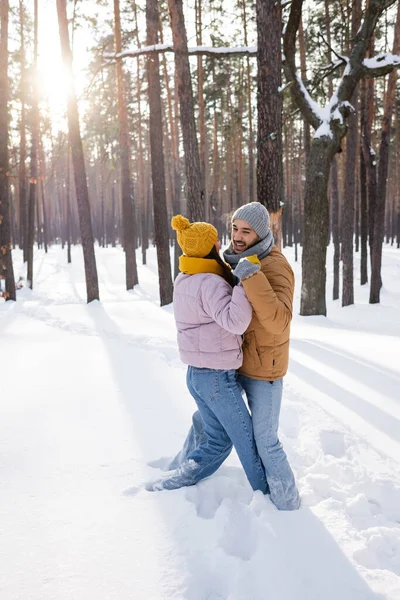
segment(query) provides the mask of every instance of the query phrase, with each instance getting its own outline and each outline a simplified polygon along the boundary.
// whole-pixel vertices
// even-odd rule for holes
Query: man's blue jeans
[[[169,469],[174,471],[158,482],[154,482],[152,489],[175,489],[180,487],[193,485],[202,479],[213,474],[225,460],[231,451],[233,443],[252,488],[267,493],[268,487],[263,466],[257,451],[253,433],[252,420],[241,394],[241,390],[237,382],[235,370],[224,371],[189,366],[187,373],[187,386],[197,405],[198,409],[193,418],[193,424],[183,449],[170,465]]]
[[[293,474],[278,436],[278,429],[283,387],[283,379],[272,382],[250,378],[237,374],[237,381],[246,393],[247,398],[252,417],[253,430],[258,452],[264,466],[270,491],[271,499],[279,510],[296,510],[300,505],[300,499]],[[183,463],[185,459],[201,441],[204,434],[204,426],[201,415],[197,411],[193,416],[191,427],[181,452],[175,457],[170,466],[175,468]]]

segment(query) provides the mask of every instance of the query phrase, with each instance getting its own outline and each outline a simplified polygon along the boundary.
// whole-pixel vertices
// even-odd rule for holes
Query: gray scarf
[[[223,253],[224,259],[228,263],[233,267],[237,265],[240,259],[256,254],[257,254],[259,260],[267,256],[270,252],[274,244],[274,240],[273,235],[271,230],[268,230],[267,236],[254,245],[242,252],[238,254],[233,252],[232,246],[232,242],[229,246]]]

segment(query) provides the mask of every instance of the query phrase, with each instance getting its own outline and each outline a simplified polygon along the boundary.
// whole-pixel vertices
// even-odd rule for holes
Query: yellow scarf
[[[179,258],[179,270],[183,273],[191,275],[201,273],[212,273],[223,277],[223,268],[216,260],[212,259],[199,258],[193,257],[189,257],[185,255],[181,255]]]

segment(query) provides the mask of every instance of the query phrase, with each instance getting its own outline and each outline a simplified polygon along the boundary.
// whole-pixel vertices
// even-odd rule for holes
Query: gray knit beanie
[[[269,231],[270,217],[267,208],[259,202],[253,202],[240,206],[232,216],[232,224],[235,219],[240,219],[246,221],[256,233],[261,240],[267,237]]]

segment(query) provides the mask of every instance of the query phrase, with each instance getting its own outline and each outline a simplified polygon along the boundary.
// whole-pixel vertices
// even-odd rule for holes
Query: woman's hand
[[[233,274],[241,281],[248,278],[252,276],[260,270],[261,264],[256,254],[252,256],[241,258],[238,263],[236,267],[233,271]]]

